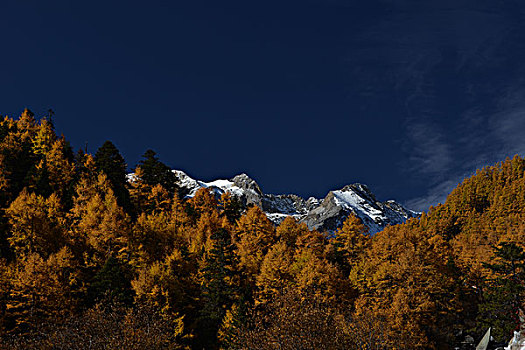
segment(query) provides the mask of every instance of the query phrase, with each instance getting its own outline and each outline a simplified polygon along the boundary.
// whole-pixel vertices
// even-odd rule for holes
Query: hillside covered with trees
[[[276,227],[256,205],[243,210],[235,198],[226,193],[219,199],[203,188],[191,199],[180,199],[173,172],[149,149],[128,179],[126,162],[112,142],[105,142],[93,155],[73,150],[65,138],[56,135],[52,121],[47,118],[38,119],[27,109],[17,120],[6,117],[0,122],[0,330],[2,346],[9,349],[324,349],[449,349],[460,345],[467,334],[478,340],[490,325],[497,340],[508,341],[519,325],[518,311],[525,299],[525,160],[517,156],[481,170],[461,183],[442,204],[403,224],[389,227],[371,237],[358,218],[350,216],[331,238],[324,232],[313,231],[289,217]]]

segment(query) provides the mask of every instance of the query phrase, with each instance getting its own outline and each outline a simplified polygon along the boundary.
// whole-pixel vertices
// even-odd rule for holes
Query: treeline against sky
[[[351,215],[331,239],[328,233],[312,231],[289,216],[276,228],[257,206],[245,208],[227,193],[218,198],[203,188],[193,198],[181,200],[173,173],[149,150],[129,178],[125,161],[111,141],[103,144],[93,156],[82,151],[74,152],[64,137],[57,137],[51,119],[36,119],[28,109],[16,120],[5,117],[0,124],[0,328],[2,347],[17,349],[185,349],[287,349],[310,348],[347,349],[448,349],[460,343],[468,333],[477,339],[492,325],[499,340],[508,340],[519,323],[518,312],[524,297],[525,187],[525,160],[516,156],[492,167],[486,167],[454,189],[445,203],[402,225],[392,226],[370,238],[360,220]]]

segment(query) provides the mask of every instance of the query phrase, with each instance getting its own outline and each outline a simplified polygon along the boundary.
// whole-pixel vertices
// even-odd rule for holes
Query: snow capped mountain
[[[339,190],[330,191],[326,197],[322,200],[312,197],[307,199],[291,194],[284,194],[276,195],[263,193],[258,184],[246,174],[240,174],[228,180],[217,180],[206,182],[193,179],[181,170],[173,170],[180,188],[181,195],[185,197],[193,197],[199,188],[209,188],[217,197],[226,191],[239,198],[244,205],[254,204],[260,207],[272,222],[278,224],[288,216],[292,216],[299,221],[307,224],[310,229],[333,231],[340,227],[351,212],[357,215],[369,229],[370,234],[381,231],[385,226],[402,223],[411,217],[419,216],[418,213],[405,208],[393,200],[382,202],[378,201],[366,185],[360,184],[348,185]]]
[[[330,191],[321,203],[315,208],[308,213],[306,217],[302,219],[311,229],[325,230],[332,231],[341,226],[343,222],[350,213],[354,214],[362,220],[365,225],[369,228],[369,233],[375,233],[380,231],[386,226],[405,222],[409,218],[418,216],[419,213],[406,209],[398,203],[392,200],[384,202],[378,201],[366,185],[357,183],[349,185],[340,190]]]

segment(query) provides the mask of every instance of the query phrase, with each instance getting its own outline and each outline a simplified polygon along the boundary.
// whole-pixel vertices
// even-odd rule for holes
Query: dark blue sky
[[[424,210],[440,201],[462,179],[477,168],[525,151],[525,5],[513,0],[365,1],[183,1],[35,1],[3,0],[0,5],[0,114],[15,117],[27,106],[40,116],[52,107],[57,131],[65,134],[75,148],[87,146],[93,153],[107,138],[116,144],[132,168],[146,149],[155,149],[164,163],[204,180],[245,172],[257,180],[264,192],[324,196],[328,191],[356,181],[368,184],[381,200],[394,198],[414,209]]]

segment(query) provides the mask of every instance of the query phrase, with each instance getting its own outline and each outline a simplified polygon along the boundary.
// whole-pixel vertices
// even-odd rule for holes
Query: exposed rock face
[[[383,203],[378,201],[366,185],[360,184],[352,184],[344,187],[343,189],[335,191],[330,191],[320,205],[310,211],[301,221],[305,222],[309,228],[324,231],[333,231],[340,227],[345,219],[352,213],[360,218],[366,226],[370,229],[370,233],[378,232],[388,225],[402,223],[407,219],[418,215],[419,214],[405,208],[394,201],[388,201]]]
[[[264,196],[258,184],[252,179],[247,175],[243,173],[234,177],[234,178],[230,180],[233,184],[233,186],[240,188],[243,192],[242,198],[245,205],[253,204],[263,208],[263,204],[262,200]]]
[[[304,218],[301,218],[301,222],[305,222],[310,229],[324,230],[328,230],[332,231],[340,227],[350,213],[341,206],[338,205],[333,192],[329,192],[320,205],[310,210]]]
[[[290,194],[277,195],[271,194],[264,194],[257,183],[245,174],[240,174],[229,180],[217,180],[210,182],[204,182],[193,179],[180,170],[174,170],[182,195],[186,197],[192,197],[199,188],[209,188],[218,196],[225,192],[229,192],[240,199],[245,206],[251,204],[259,206],[274,223],[278,224],[288,216],[293,216],[299,221],[307,224],[309,228],[324,231],[335,231],[351,213],[357,215],[369,229],[370,234],[378,232],[388,225],[401,223],[420,214],[405,208],[395,201],[379,202],[367,186],[359,183],[348,185],[340,190],[330,191],[326,197],[322,200],[312,197],[306,200],[296,195]]]

